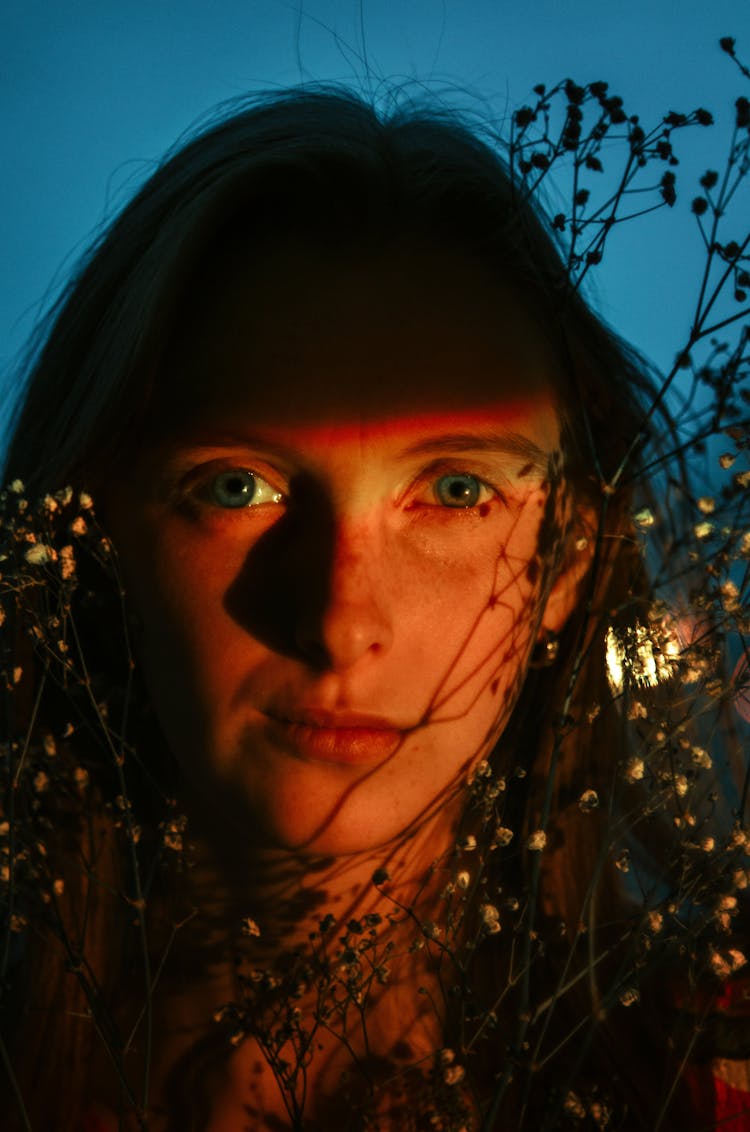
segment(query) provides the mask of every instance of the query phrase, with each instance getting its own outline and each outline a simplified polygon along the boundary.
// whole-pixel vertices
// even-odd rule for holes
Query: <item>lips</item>
[[[290,753],[309,760],[349,765],[361,765],[383,761],[395,752],[404,739],[406,730],[379,716],[363,713],[326,711],[316,709],[296,710],[267,712],[269,737]]]

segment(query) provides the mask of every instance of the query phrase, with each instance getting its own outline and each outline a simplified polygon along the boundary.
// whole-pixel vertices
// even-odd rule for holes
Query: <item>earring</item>
[[[542,668],[549,667],[556,662],[559,652],[559,636],[552,631],[545,631],[536,642],[532,651],[529,663],[529,668]]]

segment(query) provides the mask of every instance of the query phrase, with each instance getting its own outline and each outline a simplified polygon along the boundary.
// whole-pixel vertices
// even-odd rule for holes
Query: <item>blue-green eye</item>
[[[435,483],[434,487],[435,497],[442,506],[454,508],[469,508],[477,505],[485,485],[475,476],[468,474],[448,474],[440,477]]]
[[[282,494],[259,475],[243,469],[230,469],[220,473],[213,478],[208,486],[208,494],[211,501],[222,508],[237,509],[270,502],[277,503],[282,501]]]

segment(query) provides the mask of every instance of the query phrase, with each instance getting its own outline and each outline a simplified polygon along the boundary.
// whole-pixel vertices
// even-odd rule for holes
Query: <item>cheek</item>
[[[135,647],[138,662],[142,669],[151,700],[163,725],[178,720],[187,731],[207,715],[211,698],[216,694],[212,679],[220,689],[223,676],[220,668],[222,657],[222,597],[227,585],[226,572],[233,564],[220,555],[203,553],[193,540],[185,538],[166,521],[152,522],[147,518],[137,522],[124,522],[115,526],[113,532],[121,563],[128,603],[135,613],[139,626]],[[164,728],[173,736],[175,727],[173,722]],[[178,735],[174,741],[183,743],[186,736]]]
[[[539,535],[546,497],[542,493],[507,515],[500,529],[481,529],[481,524],[448,547],[411,546],[412,568],[404,571],[415,583],[402,607],[403,635],[419,642],[425,660],[420,672],[430,674],[434,682],[430,713],[433,720],[440,721],[473,713],[485,718],[505,715],[515,700],[527,668],[528,657],[542,612],[546,568],[540,554]]]

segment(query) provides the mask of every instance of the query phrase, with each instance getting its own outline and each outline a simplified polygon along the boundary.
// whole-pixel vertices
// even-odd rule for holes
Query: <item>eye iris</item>
[[[246,506],[252,502],[256,489],[255,477],[250,472],[235,470],[219,474],[213,482],[212,493],[216,502],[222,507],[239,508]]]
[[[480,482],[474,476],[453,474],[441,477],[437,482],[435,491],[439,502],[445,506],[456,508],[463,508],[475,506],[479,499],[481,488]]]

